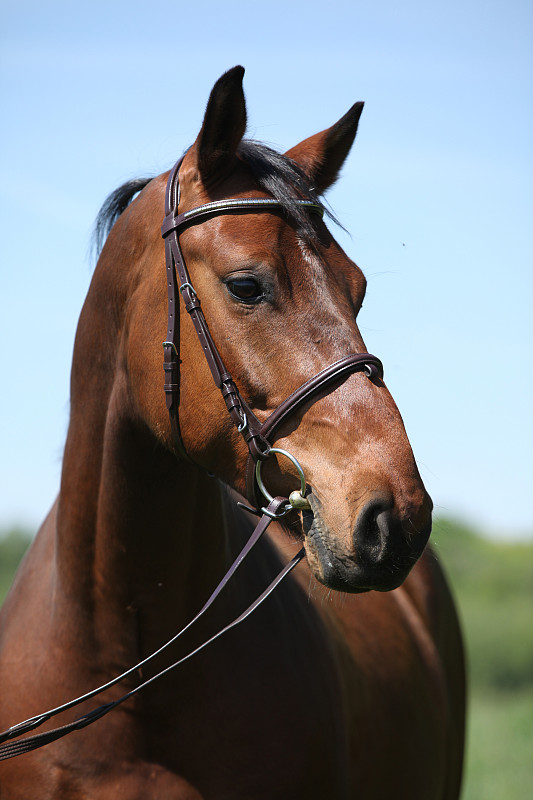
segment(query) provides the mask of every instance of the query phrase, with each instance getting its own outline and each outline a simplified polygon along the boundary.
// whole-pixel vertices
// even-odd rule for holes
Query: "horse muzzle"
[[[431,531],[431,502],[427,496],[425,507],[417,517],[417,528],[410,522],[405,523],[394,514],[391,498],[378,493],[367,501],[360,510],[348,537],[343,539],[329,529],[319,501],[312,494],[308,497],[313,512],[304,513],[305,546],[308,563],[316,578],[327,587],[339,591],[353,593],[364,592],[372,590],[387,591],[397,588],[405,579],[423,551]]]

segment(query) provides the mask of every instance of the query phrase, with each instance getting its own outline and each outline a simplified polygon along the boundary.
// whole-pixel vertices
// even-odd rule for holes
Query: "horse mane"
[[[309,244],[316,239],[316,231],[312,219],[307,210],[298,203],[298,199],[308,200],[321,206],[328,217],[338,225],[341,225],[330,210],[322,203],[316,190],[309,183],[309,178],[297,163],[285,155],[255,140],[242,140],[237,151],[239,159],[247,165],[259,187],[278,201],[301,237]],[[92,251],[98,256],[107,237],[116,221],[135,197],[153,178],[147,177],[129,180],[113,191],[106,199],[97,215],[92,236]]]
[[[145,178],[136,178],[126,182],[112,192],[105,200],[97,215],[94,226],[91,239],[91,250],[96,259],[99,255],[105,241],[116,221],[131,202],[136,195],[149,184],[154,177],[147,177]]]

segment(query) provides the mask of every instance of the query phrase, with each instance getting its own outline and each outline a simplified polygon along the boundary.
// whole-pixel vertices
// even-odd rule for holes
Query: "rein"
[[[279,510],[286,502],[286,498],[278,497],[271,501],[246,544],[207,601],[194,618],[181,630],[157,650],[134,666],[105,684],[60,706],[16,724],[0,734],[0,761],[8,759],[37,749],[74,731],[83,729],[164,675],[176,668],[243,621],[260,606],[281,582],[304,557],[303,547],[261,594],[244,612],[202,644],[116,700],[99,706],[86,714],[65,725],[16,741],[8,741],[36,729],[55,716],[96,696],[120,682],[147,664],[178,640],[211,606],[242,562],[264,533],[270,523],[277,515]]]
[[[254,508],[238,505],[261,517],[248,541],[202,608],[189,623],[156,651],[120,675],[101,686],[64,704],[15,725],[0,734],[0,761],[35,750],[76,730],[81,730],[183,663],[244,620],[257,609],[303,558],[306,552],[303,547],[252,604],[235,619],[202,644],[116,700],[99,706],[86,714],[65,725],[16,741],[8,741],[36,729],[52,718],[98,695],[132,675],[177,641],[208,610],[274,519],[279,519],[292,509],[300,510],[309,508],[303,469],[295,457],[287,451],[272,446],[272,439],[286,418],[322,391],[332,392],[338,383],[354,372],[363,371],[370,380],[383,376],[382,362],[370,353],[349,354],[325,368],[299,387],[261,424],[240,393],[224,363],[211,335],[197,294],[192,284],[179,244],[179,233],[186,227],[216,215],[278,211],[284,207],[277,200],[270,198],[231,199],[208,203],[181,214],[177,213],[180,196],[179,173],[182,157],[171,171],[167,184],[164,221],[161,229],[165,244],[168,297],[168,329],[164,346],[165,394],[176,451],[184,458],[190,460],[185,450],[179,427],[179,293],[192,320],[215,383],[222,393],[229,415],[248,446],[247,484],[249,500]],[[293,491],[288,497],[271,497],[261,478],[261,464],[274,454],[283,455],[292,462],[300,478],[300,490]],[[299,204],[322,216],[323,210],[319,204],[306,200],[297,200]],[[262,494],[266,499],[266,504],[259,499]]]

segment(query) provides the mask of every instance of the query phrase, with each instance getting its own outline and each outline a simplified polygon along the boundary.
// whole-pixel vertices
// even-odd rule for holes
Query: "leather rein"
[[[275,589],[304,557],[305,551],[301,549],[251,605],[235,619],[198,647],[114,701],[105,703],[65,725],[15,741],[9,741],[37,728],[55,716],[96,696],[132,675],[177,641],[208,610],[249,553],[262,536],[273,519],[279,519],[292,509],[301,510],[309,507],[303,470],[297,459],[287,451],[272,446],[272,440],[283,422],[299,408],[314,398],[319,392],[332,391],[351,373],[362,371],[372,380],[383,375],[382,362],[370,353],[351,353],[322,370],[299,387],[262,423],[258,419],[240,393],[219,352],[211,335],[197,294],[192,284],[179,243],[179,233],[185,228],[216,215],[284,211],[281,203],[272,198],[231,199],[209,203],[179,214],[179,171],[183,158],[174,165],[168,178],[165,203],[165,218],[161,229],[165,244],[168,303],[168,328],[164,348],[165,391],[175,449],[180,456],[189,460],[180,432],[178,411],[180,395],[179,376],[180,328],[179,295],[182,295],[185,309],[190,315],[215,383],[221,392],[231,419],[248,447],[247,485],[248,497],[253,507],[241,506],[260,518],[248,541],[202,608],[188,624],[152,654],[110,681],[64,704],[12,726],[0,735],[0,761],[34,750],[94,722],[159,678],[176,668],[248,617]],[[292,463],[300,476],[300,490],[292,492],[289,497],[272,497],[264,485],[261,476],[261,464],[274,454],[286,456]],[[322,216],[323,206],[308,200],[297,200],[299,204]],[[265,505],[259,498],[262,494],[266,499]]]

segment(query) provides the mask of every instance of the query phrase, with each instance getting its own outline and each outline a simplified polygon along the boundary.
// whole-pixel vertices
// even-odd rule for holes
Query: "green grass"
[[[7,531],[0,531],[0,605],[2,604],[11,585],[14,575],[19,564],[31,541],[31,534],[28,532],[19,528],[14,528]]]
[[[473,691],[471,699],[466,771],[461,800],[525,800],[533,795],[533,688],[528,688],[507,692],[481,693]]]
[[[449,575],[458,604],[467,646],[470,682],[470,699],[466,769],[462,800],[518,800],[532,796],[533,778],[533,541],[518,543],[486,540],[469,527],[450,520],[441,520],[435,524],[434,546]]]

